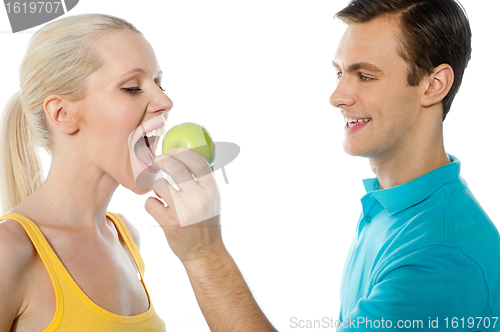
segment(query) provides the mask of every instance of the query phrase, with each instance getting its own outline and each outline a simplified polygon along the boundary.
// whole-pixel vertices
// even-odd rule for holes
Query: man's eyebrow
[[[357,71],[361,69],[367,70],[380,75],[384,75],[384,73],[381,69],[374,65],[366,62],[360,62],[358,63],[352,64],[347,67],[346,71],[348,72],[352,72]],[[341,71],[341,67],[334,60],[332,63],[335,68],[339,71]]]

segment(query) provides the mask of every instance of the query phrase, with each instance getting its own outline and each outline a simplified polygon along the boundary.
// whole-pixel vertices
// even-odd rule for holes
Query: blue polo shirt
[[[353,241],[346,260],[341,281],[341,308],[337,330],[344,331],[350,330],[367,331],[397,329],[421,331],[438,331],[442,330],[463,331],[500,331],[500,315],[500,238],[498,230],[481,207],[460,175],[460,160],[449,154],[451,162],[414,180],[392,188],[380,190],[377,178],[363,180],[367,194],[361,198],[362,210]]]

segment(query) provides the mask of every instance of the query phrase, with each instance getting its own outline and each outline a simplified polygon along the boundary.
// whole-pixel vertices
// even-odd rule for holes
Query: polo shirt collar
[[[460,161],[452,155],[448,154],[451,162],[445,165],[409,182],[387,189],[379,190],[379,185],[378,178],[373,178],[362,180],[367,194],[370,194],[380,202],[389,215],[395,214],[421,202],[442,186],[458,177],[460,173]]]

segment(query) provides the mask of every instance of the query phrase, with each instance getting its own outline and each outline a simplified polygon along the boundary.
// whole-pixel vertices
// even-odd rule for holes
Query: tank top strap
[[[141,279],[143,278],[145,269],[145,265],[142,256],[141,256],[137,247],[131,235],[123,221],[116,213],[108,211],[106,214],[114,223],[119,232],[121,236],[128,248],[137,266]]]
[[[62,308],[63,306],[63,291],[56,271],[58,258],[52,250],[49,244],[36,224],[31,220],[20,214],[9,212],[0,217],[0,221],[8,219],[17,221],[18,223],[22,225],[42,260],[49,274],[56,293],[56,316],[54,317],[54,321],[59,321],[63,312]]]

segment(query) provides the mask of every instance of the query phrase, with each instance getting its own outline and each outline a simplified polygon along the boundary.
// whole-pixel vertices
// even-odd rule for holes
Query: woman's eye
[[[137,94],[143,90],[138,87],[125,87],[127,88],[122,88],[121,90],[129,94],[133,95]]]
[[[161,87],[162,86],[157,86],[161,89],[160,90],[164,92],[166,90]]]

